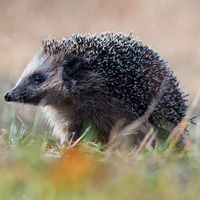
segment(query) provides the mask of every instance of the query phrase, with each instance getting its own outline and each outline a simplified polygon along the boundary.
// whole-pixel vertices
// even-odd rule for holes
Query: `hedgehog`
[[[110,136],[111,130],[119,121],[124,121],[119,129],[123,130],[123,128],[144,116],[150,105],[154,104],[154,108],[142,125],[135,130],[136,134],[132,134],[134,142],[138,145],[152,126],[157,132],[157,136],[160,141],[164,141],[176,125],[182,120],[186,113],[187,108],[184,94],[179,87],[179,83],[165,60],[161,59],[159,54],[154,50],[137,39],[132,39],[132,34],[127,35],[122,33],[116,33],[104,32],[99,35],[81,34],[72,35],[68,38],[63,38],[59,40],[43,40],[41,49],[36,54],[33,59],[27,66],[13,89],[4,95],[5,100],[11,102],[19,102],[27,104],[40,105],[50,125],[53,129],[53,135],[59,139],[62,144],[73,136],[75,139],[82,136],[84,123],[89,120],[99,133],[100,138],[107,142]],[[66,138],[66,123],[68,127],[68,138]],[[165,81],[164,87],[163,80]]]

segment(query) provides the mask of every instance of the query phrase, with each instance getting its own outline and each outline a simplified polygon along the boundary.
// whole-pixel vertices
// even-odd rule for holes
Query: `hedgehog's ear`
[[[63,74],[62,72],[63,78],[67,78],[71,75],[72,75],[83,65],[83,61],[81,57],[75,55],[71,55],[71,56],[67,58],[63,65]]]

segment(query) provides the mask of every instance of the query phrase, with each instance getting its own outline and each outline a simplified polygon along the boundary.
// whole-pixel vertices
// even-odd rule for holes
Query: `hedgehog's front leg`
[[[73,119],[71,116],[70,107],[66,106],[61,108],[60,107],[46,106],[43,109],[43,113],[44,113],[47,120],[53,130],[53,135],[61,141],[61,145],[62,143],[63,145],[66,140],[70,141],[71,139],[75,140],[79,138],[81,136],[82,124],[83,124],[82,121],[77,119],[73,120]]]

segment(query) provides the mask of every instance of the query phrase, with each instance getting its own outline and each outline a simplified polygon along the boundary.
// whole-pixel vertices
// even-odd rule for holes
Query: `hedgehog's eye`
[[[41,75],[38,75],[34,76],[34,82],[38,83],[42,83],[44,81],[44,77]]]

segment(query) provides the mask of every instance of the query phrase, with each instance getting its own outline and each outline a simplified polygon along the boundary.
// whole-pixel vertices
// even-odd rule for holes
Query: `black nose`
[[[5,94],[4,97],[6,101],[10,101],[11,100],[11,96],[9,91],[8,93]]]

